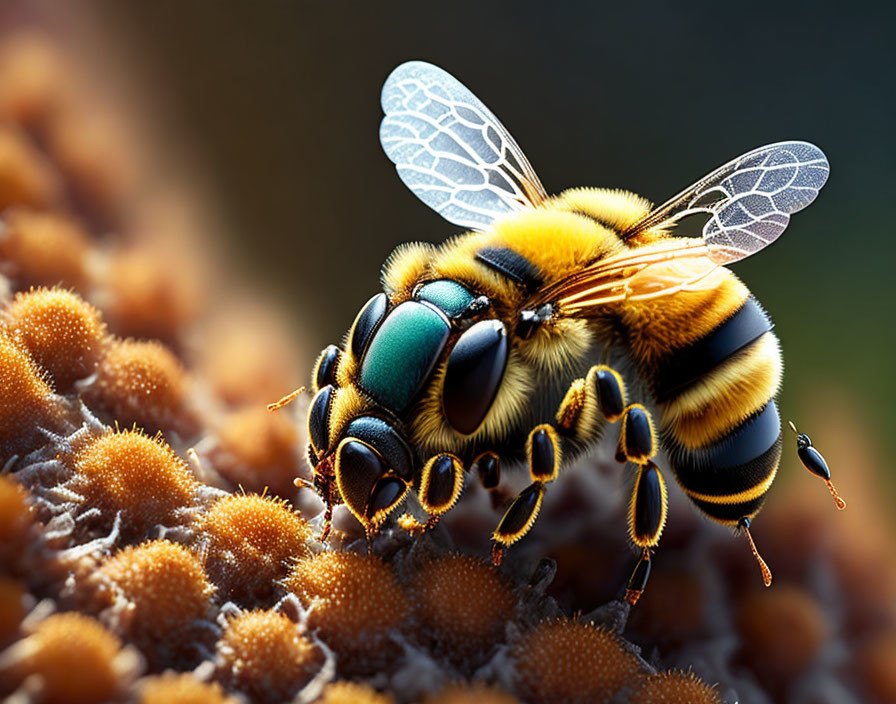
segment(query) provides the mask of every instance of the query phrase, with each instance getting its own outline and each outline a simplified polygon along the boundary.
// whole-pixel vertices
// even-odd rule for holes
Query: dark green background
[[[549,191],[580,185],[626,187],[659,202],[724,161],[759,145],[785,139],[804,139],[822,146],[832,165],[832,176],[815,205],[797,216],[785,236],[769,250],[735,268],[774,316],[788,367],[782,404],[785,417],[801,411],[814,388],[851,390],[868,409],[874,432],[891,451],[894,414],[893,332],[894,238],[894,26],[892,5],[796,3],[426,3],[166,2],[98,4],[132,50],[148,60],[154,80],[170,96],[174,114],[208,167],[243,254],[295,310],[311,350],[338,340],[361,303],[377,288],[378,267],[395,244],[414,239],[438,241],[455,231],[404,189],[378,145],[379,88],[392,67],[408,59],[428,59],[458,76],[498,114],[525,150]]]

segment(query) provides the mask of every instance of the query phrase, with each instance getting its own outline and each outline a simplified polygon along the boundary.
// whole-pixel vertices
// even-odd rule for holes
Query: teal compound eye
[[[387,315],[369,342],[361,364],[358,384],[384,407],[395,413],[404,412],[422,388],[432,373],[449,337],[450,327],[448,320],[443,313],[427,303],[408,301],[397,306]]]
[[[475,299],[468,289],[453,280],[437,280],[423,285],[417,290],[414,298],[431,303],[443,311],[451,319],[462,316],[469,308]]]

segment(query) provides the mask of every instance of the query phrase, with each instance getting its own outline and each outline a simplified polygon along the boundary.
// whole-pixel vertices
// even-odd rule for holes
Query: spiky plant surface
[[[184,246],[174,265],[153,242],[136,236],[126,216],[137,150],[126,141],[105,142],[69,70],[69,62],[45,36],[14,36],[0,47],[0,565],[0,695],[35,702],[368,702],[372,704],[624,702],[891,702],[896,700],[894,599],[896,588],[888,518],[867,482],[874,463],[849,415],[819,419],[831,465],[852,457],[842,490],[861,509],[837,528],[825,495],[810,499],[803,483],[781,488],[755,527],[756,538],[776,572],[775,586],[765,591],[745,545],[702,521],[677,495],[645,597],[633,610],[618,599],[635,558],[625,538],[625,471],[594,456],[568,468],[553,486],[532,536],[510,550],[500,571],[484,559],[500,510],[475,483],[436,529],[416,538],[388,524],[367,549],[361,529],[345,511],[337,512],[334,536],[326,546],[316,540],[320,504],[292,487],[293,475],[304,473],[302,405],[270,416],[263,405],[296,386],[296,355],[277,311],[252,304],[205,303],[192,273],[201,268]]]

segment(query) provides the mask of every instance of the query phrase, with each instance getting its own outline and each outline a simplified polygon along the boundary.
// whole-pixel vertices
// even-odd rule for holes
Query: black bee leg
[[[488,450],[476,457],[471,465],[470,470],[476,473],[482,486],[489,494],[493,509],[498,509],[509,497],[508,491],[500,489],[500,462],[497,453]]]
[[[642,465],[655,456],[657,449],[656,433],[652,419],[648,411],[643,405],[635,403],[627,406],[622,416],[622,423],[616,453],[616,460],[621,463],[628,461]]]
[[[653,461],[648,459],[638,467],[638,474],[632,496],[629,511],[629,531],[632,542],[642,549],[642,556],[629,581],[625,598],[628,603],[634,605],[645,588],[650,569],[650,550],[658,544],[667,516],[667,492],[665,482],[659,469]]]
[[[556,424],[559,431],[566,435],[572,435],[581,439],[593,438],[600,416],[610,423],[617,421],[624,413],[626,395],[625,386],[621,376],[616,371],[605,365],[596,365],[590,369],[586,377],[575,380],[570,386],[556,414]]]
[[[422,506],[430,516],[424,525],[408,513],[399,518],[400,525],[410,532],[417,533],[436,525],[440,517],[454,506],[462,491],[464,480],[464,469],[460,460],[452,454],[444,453],[432,457],[423,467],[420,486],[417,493]]]
[[[557,478],[561,460],[561,449],[559,437],[552,425],[544,424],[538,426],[531,431],[527,440],[526,449],[532,483],[518,494],[502,518],[492,536],[493,542],[492,558],[495,565],[500,564],[504,551],[507,547],[520,539],[530,530],[536,519],[541,506],[546,484]]]

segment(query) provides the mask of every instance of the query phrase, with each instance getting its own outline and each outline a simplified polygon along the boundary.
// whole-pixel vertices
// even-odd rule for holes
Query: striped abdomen
[[[771,321],[760,305],[732,275],[713,302],[725,310],[710,309],[703,300],[689,312],[679,311],[691,329],[700,331],[684,345],[653,358],[650,377],[661,420],[663,443],[679,484],[699,509],[714,520],[731,525],[758,512],[776,474],[782,446],[780,419],[774,398],[779,387],[782,367],[777,338],[773,334]]]

